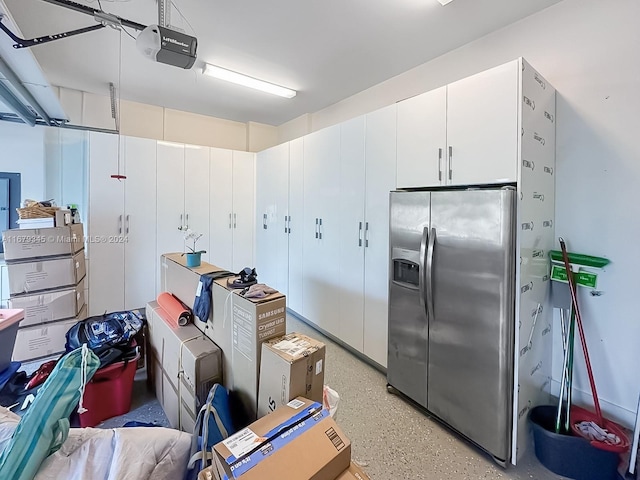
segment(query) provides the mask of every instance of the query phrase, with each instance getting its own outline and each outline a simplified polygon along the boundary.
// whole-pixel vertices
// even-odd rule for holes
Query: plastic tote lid
[[[0,331],[1,331],[19,322],[24,319],[24,309],[0,309]]]

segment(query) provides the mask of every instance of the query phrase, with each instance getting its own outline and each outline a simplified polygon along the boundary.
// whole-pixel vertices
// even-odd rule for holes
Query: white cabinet
[[[304,228],[304,137],[289,141],[289,196],[288,233],[289,237],[288,268],[288,291],[287,304],[289,308],[299,313],[303,313],[303,247],[305,235]]]
[[[340,178],[340,124],[307,135],[304,140],[304,191],[303,262],[303,316],[310,321],[331,334],[338,335],[339,320],[335,310],[340,288],[344,286],[338,277],[340,265],[338,261],[340,244],[339,227],[341,206],[339,202]]]
[[[210,233],[209,262],[227,270],[233,270],[233,228],[232,217],[233,203],[232,192],[233,162],[232,151],[218,148],[211,148],[210,155]]]
[[[289,198],[289,143],[285,143],[260,152],[256,157],[256,213],[255,236],[256,251],[255,264],[259,280],[287,295],[288,291],[288,241],[289,233],[288,220]]]
[[[445,168],[446,124],[447,90],[445,86],[422,94],[397,103],[397,184],[398,188],[422,187],[428,185],[440,185],[445,183]]]
[[[254,242],[253,237],[254,225],[255,175],[255,154],[248,152],[241,152],[215,148],[211,148],[210,175],[210,254],[209,261],[214,264],[231,271],[237,272],[246,267],[253,267],[253,258]]]
[[[207,250],[209,243],[208,237],[210,229],[209,220],[209,147],[179,144],[160,141],[157,145],[157,257],[165,253],[184,252],[188,250],[187,246],[193,248],[192,240],[186,245],[184,238],[185,230],[190,229],[196,233],[204,235],[196,242],[196,250]],[[203,254],[203,260],[208,260],[208,254]],[[159,293],[159,273],[157,281]]]
[[[365,195],[365,117],[361,116],[341,124],[339,203],[340,207],[336,212],[339,222],[339,257],[331,261],[337,261],[339,270],[339,285],[337,303],[339,320],[335,334],[340,339],[358,351],[363,352],[364,290],[364,267],[365,223],[364,201]]]
[[[121,310],[124,305],[124,243],[112,240],[121,238],[123,234],[124,210],[124,182],[110,176],[118,174],[118,166],[121,161],[119,154],[119,140],[117,135],[91,132],[89,139],[89,213],[87,229],[87,242],[89,293],[89,315],[96,315],[111,311]],[[124,175],[124,169],[121,167],[120,174]]]
[[[365,154],[366,163],[365,182],[365,209],[364,324],[363,354],[386,368],[387,362],[388,288],[389,262],[389,192],[395,188],[396,156],[396,104],[370,113],[366,117]]]
[[[233,151],[233,252],[233,271],[237,272],[246,267],[253,267],[254,253],[254,240],[253,236],[254,226],[255,194],[255,154],[250,152]]]
[[[98,133],[91,133],[89,140],[89,209],[87,250],[89,262],[89,315],[96,315],[109,311],[138,308],[155,298],[154,280],[158,261],[155,253],[156,223],[156,142],[152,140]],[[112,178],[121,174],[124,178]]]
[[[397,188],[445,185],[456,185],[517,182],[517,163],[514,159],[518,149],[518,113],[520,100],[519,87],[519,62],[516,60],[398,103],[397,136]]]

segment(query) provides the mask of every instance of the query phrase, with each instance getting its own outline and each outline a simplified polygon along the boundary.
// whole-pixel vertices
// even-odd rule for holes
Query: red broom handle
[[[571,268],[566,247],[564,240],[561,237],[559,240],[561,248],[568,279],[572,302],[574,309],[580,334],[581,342],[584,354],[586,366],[595,406],[597,420],[600,427],[604,426],[603,419],[598,396],[589,355],[582,321],[578,305],[575,281]]]

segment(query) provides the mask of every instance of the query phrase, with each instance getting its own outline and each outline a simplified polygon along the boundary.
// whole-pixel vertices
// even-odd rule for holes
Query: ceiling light
[[[451,2],[452,1],[454,0],[438,0],[439,3],[444,6]]]
[[[288,98],[292,98],[296,96],[297,92],[294,90],[280,86],[251,77],[229,70],[213,65],[204,63],[203,74],[251,88],[283,97]]]

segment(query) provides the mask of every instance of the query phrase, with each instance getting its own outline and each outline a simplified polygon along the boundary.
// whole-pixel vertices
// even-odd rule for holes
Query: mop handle
[[[568,279],[572,302],[574,308],[584,354],[586,366],[595,406],[597,420],[599,425],[603,425],[603,420],[592,369],[582,322],[581,316],[578,305],[576,287],[575,282],[569,261],[566,246],[563,238],[561,236],[559,240],[561,248]]]

